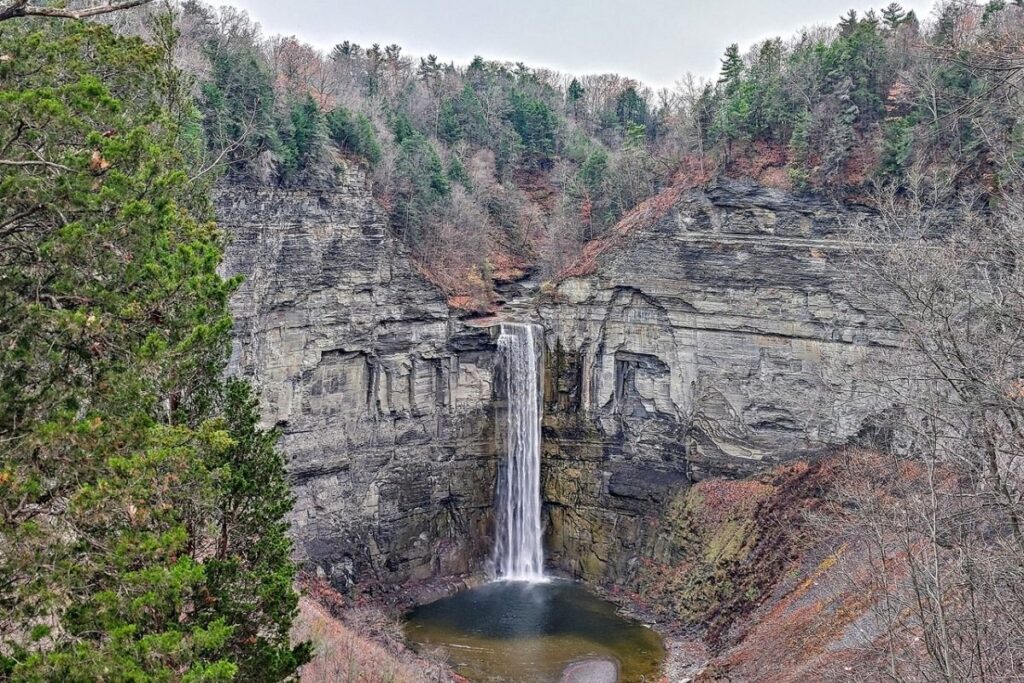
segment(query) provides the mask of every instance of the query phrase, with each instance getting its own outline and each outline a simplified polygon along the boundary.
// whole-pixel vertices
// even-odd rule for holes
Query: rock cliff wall
[[[236,326],[232,371],[252,378],[262,395],[265,424],[279,426],[297,501],[291,520],[300,559],[314,565],[341,588],[352,582],[390,584],[478,568],[489,547],[487,539],[497,453],[491,410],[493,342],[487,330],[468,329],[450,315],[443,295],[417,272],[404,247],[387,233],[385,219],[358,170],[349,167],[332,190],[224,189],[215,197],[221,226],[233,237],[223,266],[226,274],[246,277],[231,303]]]
[[[672,189],[637,209],[588,263],[538,296],[510,302],[506,316],[534,319],[546,328],[545,412],[543,477],[548,555],[555,567],[596,582],[625,578],[653,543],[657,517],[678,490],[703,477],[738,476],[851,441],[881,406],[859,371],[874,349],[894,342],[883,318],[865,307],[847,275],[850,227],[876,220],[870,211],[739,183],[724,183],[704,191]],[[237,326],[233,370],[254,379],[262,394],[265,423],[281,428],[297,501],[292,520],[298,553],[342,587],[353,582],[391,584],[481,569],[490,547],[491,512],[502,433],[492,330],[467,326],[449,311],[444,296],[419,273],[404,247],[387,233],[384,217],[357,170],[349,168],[333,190],[224,189],[216,198],[222,226],[233,235],[224,270],[247,278],[231,303]]]
[[[549,358],[545,436],[545,496],[549,513],[549,546],[554,563],[591,581],[622,577],[641,553],[648,526],[678,488],[710,476],[741,476],[793,457],[806,456],[852,440],[881,405],[860,370],[875,346],[894,342],[884,318],[859,304],[864,297],[849,277],[850,229],[876,218],[866,210],[735,182],[654,199],[638,211],[583,275],[565,278],[538,304],[538,316],[547,331]]]

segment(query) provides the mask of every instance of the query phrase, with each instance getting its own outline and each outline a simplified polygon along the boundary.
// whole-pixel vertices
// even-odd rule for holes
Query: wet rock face
[[[253,380],[261,393],[265,425],[279,427],[297,502],[291,519],[299,557],[342,587],[352,582],[389,584],[476,569],[490,548],[487,539],[497,455],[491,412],[493,343],[489,333],[465,327],[451,317],[442,295],[417,272],[405,249],[386,232],[384,218],[357,170],[349,170],[335,189],[315,191],[232,188],[215,197],[221,227],[233,237],[223,266],[226,274],[246,277],[231,303],[236,325],[232,370]]]
[[[640,553],[646,530],[673,492],[690,481],[713,476],[742,476],[788,458],[808,455],[851,440],[881,405],[858,371],[875,346],[894,342],[882,316],[857,303],[864,299],[844,274],[851,266],[846,234],[852,225],[875,220],[867,211],[734,182],[684,196],[661,218],[634,231],[601,257],[593,274],[564,280],[539,306],[539,316],[547,331],[548,360],[545,491],[549,514],[549,554],[559,567],[592,580],[614,579],[627,573]]]

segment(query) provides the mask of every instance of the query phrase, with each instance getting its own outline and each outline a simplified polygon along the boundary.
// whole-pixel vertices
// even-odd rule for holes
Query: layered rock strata
[[[591,580],[621,578],[638,558],[649,523],[679,487],[702,477],[744,475],[789,458],[810,455],[854,439],[883,404],[862,370],[876,346],[895,342],[884,317],[859,302],[866,300],[860,284],[849,277],[852,229],[876,220],[871,211],[740,183],[727,183],[703,191],[680,192],[668,205],[639,207],[639,219],[596,259],[591,273],[562,279],[538,306],[539,319],[547,331],[549,357],[545,438],[545,495],[549,513],[549,546],[556,565]]]
[[[788,458],[807,456],[853,440],[884,406],[862,372],[877,348],[896,341],[884,318],[870,308],[850,272],[850,230],[877,220],[869,210],[739,183],[723,183],[704,191],[670,191],[637,208],[589,263],[535,297],[509,302],[507,317],[533,320],[544,325],[546,350],[543,488],[548,558],[559,569],[596,582],[627,577],[649,542],[655,520],[675,492],[700,478],[744,475]],[[400,242],[388,234],[384,217],[357,169],[346,167],[332,190],[224,189],[216,198],[222,226],[233,236],[224,271],[247,278],[231,302],[237,328],[232,370],[253,379],[262,395],[265,423],[281,428],[297,503],[291,519],[300,559],[326,573],[339,588],[357,582],[390,584],[479,570],[485,565],[493,532],[491,515],[504,414],[496,380],[494,330],[467,326],[449,311],[443,294],[423,277]]]
[[[474,570],[486,557],[497,453],[491,412],[493,344],[489,331],[465,327],[450,315],[443,294],[420,275],[403,245],[387,233],[384,214],[367,190],[360,171],[347,167],[333,190],[224,189],[215,197],[221,226],[232,236],[223,271],[245,277],[231,304],[236,326],[232,371],[251,378],[261,394],[264,424],[280,428],[296,501],[291,519],[299,560],[318,569],[342,589],[353,582],[391,584]]]

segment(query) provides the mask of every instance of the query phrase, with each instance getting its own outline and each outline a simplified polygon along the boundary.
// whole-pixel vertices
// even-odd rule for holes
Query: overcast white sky
[[[788,37],[803,26],[834,22],[851,7],[860,10],[887,5],[891,0],[553,0],[514,0],[506,3],[481,0],[225,0],[230,4],[246,9],[262,25],[266,34],[293,34],[326,50],[346,38],[362,45],[399,43],[411,55],[437,54],[442,60],[465,64],[477,53],[489,59],[521,61],[533,67],[544,66],[576,74],[611,72],[632,76],[654,87],[669,86],[689,70],[702,76],[717,73],[721,53],[730,42],[738,42],[744,48],[763,38],[779,35]],[[926,19],[933,4],[931,0],[903,0],[901,4]]]

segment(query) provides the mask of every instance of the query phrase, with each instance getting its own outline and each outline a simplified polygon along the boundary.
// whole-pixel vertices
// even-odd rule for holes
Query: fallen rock
[[[619,666],[617,661],[612,659],[592,659],[575,662],[566,667],[561,676],[560,683],[617,683],[619,676]]]

